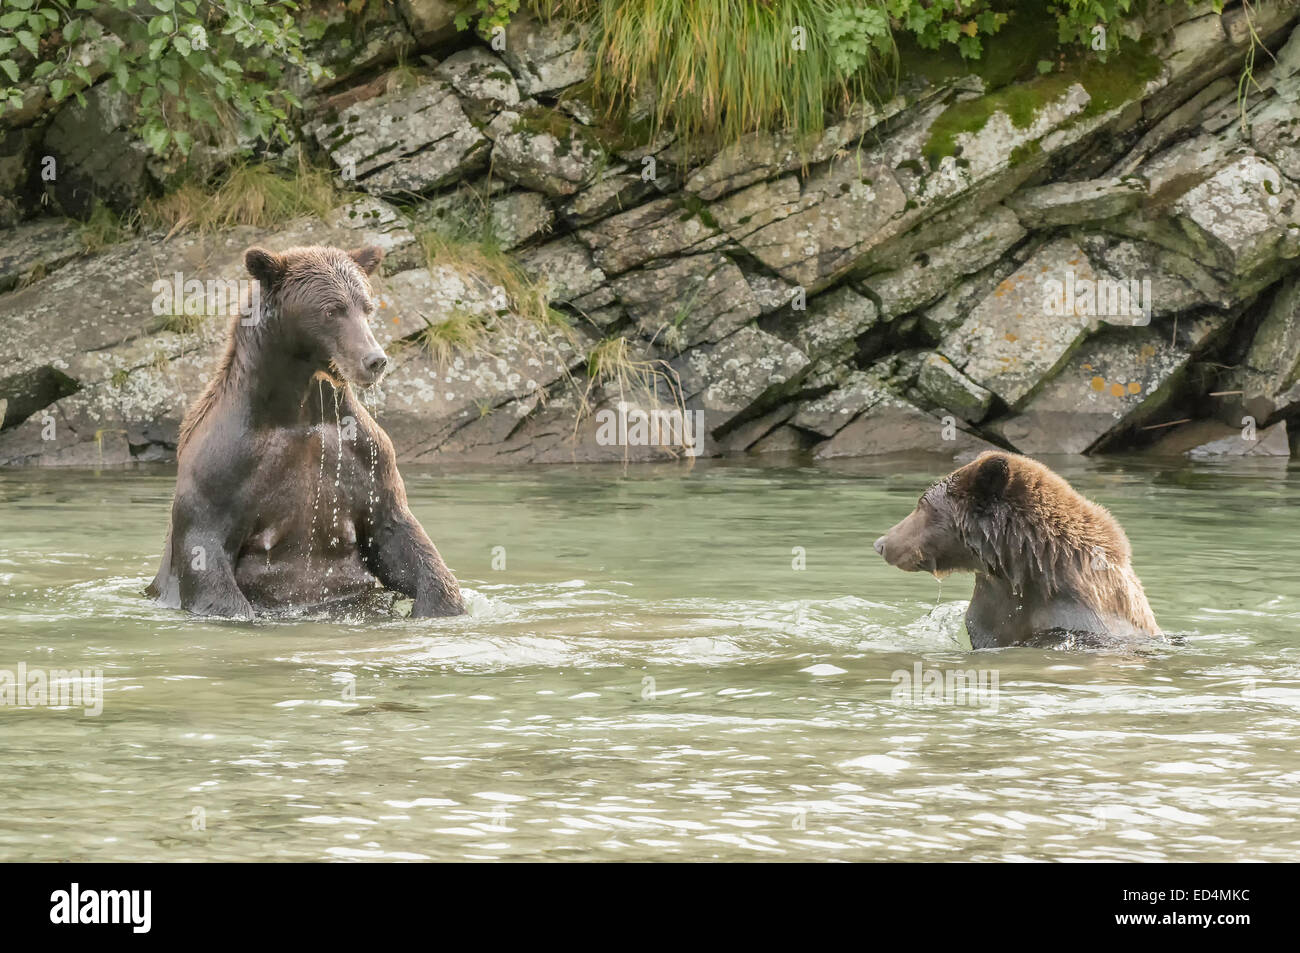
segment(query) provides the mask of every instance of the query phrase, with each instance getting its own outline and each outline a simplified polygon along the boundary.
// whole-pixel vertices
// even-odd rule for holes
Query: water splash
[[[340,414],[339,389],[331,383],[336,430],[336,469],[332,497],[332,511],[330,536],[327,548],[336,547],[339,542],[338,518],[339,514],[342,461],[343,431]],[[328,600],[329,587],[328,578],[333,571],[330,567],[322,577],[321,597],[323,602]],[[322,424],[322,467],[324,455],[324,432]]]
[[[317,378],[320,409],[321,445],[321,454],[316,488],[313,501],[312,518],[311,526],[305,543],[306,567],[307,576],[310,578],[315,531],[323,485],[325,458],[326,453],[324,436],[325,406],[323,390],[323,380]]]

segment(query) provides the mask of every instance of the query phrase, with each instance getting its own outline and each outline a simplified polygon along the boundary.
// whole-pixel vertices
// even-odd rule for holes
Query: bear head
[[[949,573],[961,571],[977,572],[986,568],[977,545],[970,539],[968,527],[972,517],[991,512],[1008,489],[1011,479],[1010,455],[988,452],[926,489],[911,513],[874,542],[874,548],[890,565],[908,572],[925,571],[940,577]]]
[[[280,348],[330,375],[365,387],[377,383],[388,366],[388,357],[374,336],[370,322],[376,306],[369,279],[384,256],[380,247],[368,246],[348,252],[338,248],[315,246],[289,249],[277,254],[256,246],[245,251],[245,266],[260,287],[262,317],[273,319]]]

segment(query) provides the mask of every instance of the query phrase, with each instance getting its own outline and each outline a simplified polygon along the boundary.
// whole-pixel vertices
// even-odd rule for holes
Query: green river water
[[[0,471],[0,668],[103,670],[102,713],[45,705],[0,708],[0,860],[146,861],[467,859],[878,860],[1300,860],[1300,468],[1268,462],[1197,466],[1114,460],[1047,461],[1122,521],[1158,621],[1179,639],[1136,650],[1011,649],[970,653],[962,619],[972,577],[933,578],[891,569],[870,548],[875,537],[904,516],[947,461],[859,462],[832,467],[726,464],[466,470],[404,468],[412,507],[466,588],[471,614],[453,621],[354,616],[245,624],[204,621],[155,607],[139,594],[158,566],[175,470]],[[985,679],[983,693],[899,694],[912,676],[949,678],[960,669]]]

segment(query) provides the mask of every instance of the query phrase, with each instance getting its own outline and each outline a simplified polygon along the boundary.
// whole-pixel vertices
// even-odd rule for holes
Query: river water
[[[103,670],[101,705],[0,708],[0,860],[383,860],[387,859],[1300,860],[1300,468],[1264,461],[1214,467],[1113,460],[1047,461],[1124,524],[1157,619],[1177,639],[1140,650],[1010,649],[970,653],[962,621],[972,577],[933,578],[888,568],[870,546],[948,466],[931,461],[852,462],[832,467],[728,464],[468,470],[405,468],[412,507],[465,586],[472,612],[459,620],[417,620],[375,615],[248,624],[209,622],[155,607],[139,594],[157,568],[175,470],[0,471],[0,668]]]

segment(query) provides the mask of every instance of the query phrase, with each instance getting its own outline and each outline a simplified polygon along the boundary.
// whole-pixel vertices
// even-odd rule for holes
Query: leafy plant
[[[0,71],[11,85],[0,87],[0,118],[25,104],[25,86],[44,84],[55,104],[73,95],[84,102],[81,90],[106,73],[110,91],[125,93],[136,107],[138,134],[154,153],[188,155],[198,134],[237,127],[254,139],[289,141],[288,110],[301,105],[286,81],[289,68],[299,68],[314,82],[329,72],[304,54],[302,34],[294,18],[299,4],[291,0],[7,0],[0,20]]]

